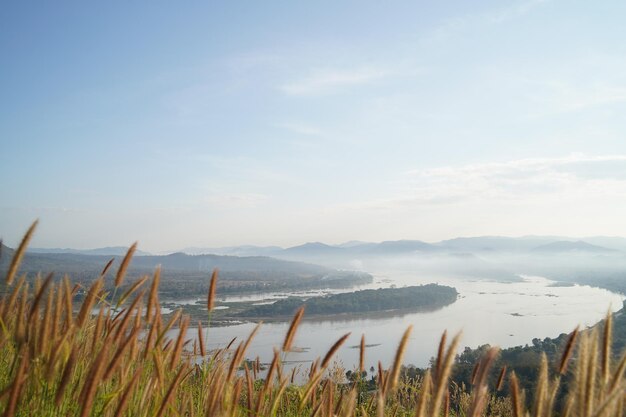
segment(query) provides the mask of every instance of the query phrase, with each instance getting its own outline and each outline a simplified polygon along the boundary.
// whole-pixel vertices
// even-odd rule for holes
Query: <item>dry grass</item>
[[[16,253],[6,277],[4,292],[0,298],[0,411],[5,416],[307,416],[414,416],[419,417],[454,416],[550,416],[603,417],[623,415],[625,357],[617,363],[611,363],[611,318],[608,314],[602,333],[573,331],[552,376],[546,359],[542,362],[533,403],[528,410],[515,373],[500,369],[494,387],[489,384],[492,366],[498,355],[497,348],[490,349],[475,368],[473,388],[467,390],[449,381],[461,335],[456,335],[449,344],[446,332],[442,337],[433,369],[417,380],[403,380],[401,367],[412,328],[407,329],[399,342],[394,362],[388,371],[379,363],[376,390],[368,391],[360,381],[349,384],[335,378],[331,368],[332,359],[350,335],[345,335],[335,342],[323,358],[312,363],[306,382],[294,386],[294,373],[284,373],[281,356],[290,350],[304,310],[296,313],[280,350],[275,350],[274,358],[265,373],[261,371],[259,361],[244,361],[247,349],[258,330],[258,325],[244,342],[214,351],[207,351],[205,333],[201,324],[192,333],[193,351],[187,339],[188,318],[177,311],[166,324],[161,316],[158,297],[160,270],[156,270],[152,279],[145,277],[131,284],[128,290],[118,298],[107,296],[102,276],[97,277],[80,303],[76,302],[76,289],[67,277],[56,282],[52,275],[32,279],[17,274],[26,247],[36,227],[32,225]],[[564,408],[557,413],[555,400],[561,388],[560,380],[570,361],[574,383],[569,385]],[[121,285],[134,250],[133,244],[117,272],[115,286]],[[214,306],[216,271],[212,276],[207,302],[209,310]],[[511,398],[496,397],[494,392],[508,382]],[[363,335],[360,346],[359,372],[364,370],[365,340]],[[173,340],[168,337],[168,331],[175,327],[181,329]]]

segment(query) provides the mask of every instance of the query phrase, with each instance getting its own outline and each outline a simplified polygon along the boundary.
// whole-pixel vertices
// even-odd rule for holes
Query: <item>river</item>
[[[371,345],[366,351],[365,360],[367,370],[380,360],[386,368],[392,363],[399,340],[407,327],[413,324],[413,331],[406,350],[405,363],[422,367],[427,366],[430,358],[435,355],[439,339],[445,329],[450,335],[462,331],[460,350],[465,346],[476,347],[483,344],[497,345],[503,348],[531,343],[533,338],[555,337],[562,333],[568,333],[578,325],[583,327],[593,325],[603,318],[609,308],[617,312],[622,306],[623,296],[603,289],[578,285],[566,287],[552,286],[553,281],[540,277],[524,276],[521,282],[501,282],[453,278],[438,278],[436,283],[455,287],[459,294],[457,301],[436,311],[407,314],[395,317],[370,315],[366,318],[347,318],[336,320],[305,320],[299,328],[293,345],[302,350],[286,355],[287,365],[307,369],[316,357],[323,356],[336,340],[347,332],[351,332],[351,336],[336,355],[337,364],[353,370],[359,359],[359,344],[361,335],[365,334],[367,344]],[[281,345],[289,323],[264,323],[251,345],[246,357],[252,359],[259,355],[261,362],[269,362],[273,355],[273,348]],[[207,346],[212,349],[224,347],[233,337],[244,340],[254,327],[253,322],[210,329]],[[367,288],[426,284],[434,280],[417,277],[406,270],[374,274],[376,281]],[[269,295],[257,296],[246,300],[266,300]],[[197,334],[196,330],[190,330],[187,337],[192,338]],[[271,294],[271,298],[282,297],[286,294]],[[227,300],[241,299],[233,297]]]

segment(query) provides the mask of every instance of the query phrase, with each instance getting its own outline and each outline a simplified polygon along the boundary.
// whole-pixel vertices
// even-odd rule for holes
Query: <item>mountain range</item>
[[[532,236],[516,237],[483,236],[479,237],[462,237],[431,243],[418,240],[400,240],[377,242],[351,241],[335,245],[318,242],[310,242],[290,247],[245,245],[222,247],[188,247],[175,251],[191,255],[204,255],[208,254],[245,257],[254,256],[264,256],[291,259],[346,256],[385,256],[413,254],[458,253],[473,253],[477,254],[502,253],[518,254],[527,253],[572,253],[609,254],[619,252],[626,252],[626,238],[600,236],[581,238],[573,238],[557,236]],[[89,249],[55,248],[29,248],[28,253],[89,255],[100,256],[124,256],[128,247],[118,246],[108,247]],[[137,250],[135,256],[152,256],[148,252]]]
[[[336,245],[332,245],[320,242],[310,242],[295,246],[286,248],[275,246],[256,246],[250,245],[219,248],[203,248],[199,247],[185,248],[181,252],[192,254],[205,254],[209,253],[225,255],[246,256],[266,256],[290,258],[303,257],[367,255],[374,256],[401,255],[419,253],[423,254],[450,253],[509,253],[513,254],[530,253],[584,253],[607,254],[619,252],[626,252],[626,238],[616,237],[592,237],[580,239],[554,236],[529,236],[516,238],[492,236],[482,237],[462,237],[431,243],[418,240],[407,240],[385,241],[376,243],[372,242],[352,241]]]

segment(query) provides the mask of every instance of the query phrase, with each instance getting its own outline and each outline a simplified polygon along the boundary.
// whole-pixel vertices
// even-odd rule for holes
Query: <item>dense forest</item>
[[[299,307],[305,306],[307,315],[320,315],[350,313],[361,313],[411,309],[418,310],[428,310],[442,307],[454,302],[458,295],[456,289],[452,287],[433,284],[398,288],[388,288],[373,290],[366,290],[305,299],[293,297],[278,301],[272,304],[255,306],[240,313],[240,317],[267,317],[292,315]]]

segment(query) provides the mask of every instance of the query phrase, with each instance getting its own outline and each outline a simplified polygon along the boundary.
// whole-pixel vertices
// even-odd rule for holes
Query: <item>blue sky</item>
[[[190,246],[217,246],[247,243],[289,245],[309,241],[377,240],[411,238],[431,241],[462,235],[501,234],[626,235],[626,41],[626,2],[546,1],[439,2],[119,2],[3,3],[0,12],[0,233],[12,246],[35,217],[42,221],[33,245],[55,247],[92,247],[140,242],[142,249],[158,251]]]

